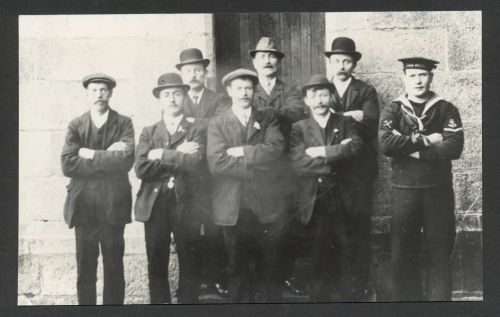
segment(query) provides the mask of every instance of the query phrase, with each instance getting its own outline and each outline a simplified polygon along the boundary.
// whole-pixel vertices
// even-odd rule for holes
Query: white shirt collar
[[[341,81],[339,80],[334,76],[332,81],[340,97],[343,97],[344,94],[352,80],[352,76],[350,76],[348,80],[344,81]]]
[[[176,117],[163,116],[163,120],[167,128],[168,132],[172,135],[177,132],[179,125],[183,118],[183,114],[180,115]]]
[[[108,118],[109,114],[109,109],[103,114],[101,114],[96,111],[91,111],[90,113],[91,119],[94,124],[97,128],[101,128],[106,122]]]
[[[272,90],[274,87],[276,83],[277,77],[275,77],[270,80],[269,80],[266,78],[259,78],[259,82],[260,84],[264,89],[267,93],[269,95],[270,95]]]
[[[194,90],[190,89],[188,92],[188,96],[193,100],[193,97],[196,96],[197,96],[197,100],[196,102],[197,106],[199,104],[204,92],[205,88],[203,87],[199,93],[194,93]]]
[[[318,116],[313,113],[313,119],[318,123],[321,128],[325,129],[328,121],[330,117],[331,113],[330,110],[327,115],[324,117],[320,117]]]
[[[246,126],[251,115],[252,107],[248,107],[247,109],[243,109],[239,107],[235,107],[234,104],[231,108],[233,112],[241,123],[245,126]],[[245,116],[247,121],[245,123]]]

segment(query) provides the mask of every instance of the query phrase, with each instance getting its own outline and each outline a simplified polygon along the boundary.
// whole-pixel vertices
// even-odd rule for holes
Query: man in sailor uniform
[[[379,126],[379,135],[380,147],[384,154],[392,158],[391,233],[391,240],[393,271],[393,301],[413,301],[417,300],[447,301],[451,299],[451,256],[454,245],[455,233],[454,197],[452,182],[452,166],[451,161],[459,158],[463,150],[464,134],[459,112],[455,106],[429,89],[434,75],[432,71],[439,62],[424,58],[417,57],[400,59],[404,67],[404,80],[406,93],[384,108],[381,114]],[[423,263],[425,270],[425,286],[423,290],[420,272],[420,240],[426,249]]]

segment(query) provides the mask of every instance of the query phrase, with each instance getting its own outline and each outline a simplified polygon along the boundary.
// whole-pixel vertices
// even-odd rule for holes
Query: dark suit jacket
[[[288,134],[291,126],[294,122],[306,118],[307,108],[303,101],[300,89],[295,86],[289,86],[277,78],[275,85],[272,90],[270,96],[259,83],[256,87],[253,102],[254,106],[259,110],[272,109],[276,112],[279,124],[285,137],[288,138]]]
[[[261,112],[254,108],[248,124],[248,132],[245,134],[239,121],[231,109],[219,117],[215,118],[210,122],[208,130],[207,157],[209,168],[213,175],[214,187],[212,204],[214,212],[214,220],[216,224],[230,226],[237,224],[241,196],[243,188],[250,190],[248,194],[253,196],[251,208],[258,216],[262,223],[269,223],[278,219],[284,211],[282,199],[277,199],[274,192],[278,183],[271,172],[280,163],[285,145],[283,136],[279,129],[275,116],[268,112]],[[227,148],[243,146],[244,157],[230,157],[226,152]]]
[[[199,105],[194,105],[190,97],[186,96],[185,101],[184,108],[184,112],[187,117],[195,118],[197,123],[200,123],[206,127],[208,127],[208,119],[223,114],[229,107],[231,102],[229,97],[223,94],[219,94],[205,87],[202,97],[198,104]]]
[[[379,112],[379,104],[376,90],[371,86],[353,77],[351,82],[344,94],[345,104],[342,106],[334,93],[333,104],[334,111],[340,114],[347,111],[360,110],[364,111],[364,119],[359,123],[361,136],[364,144],[361,154],[354,165],[353,176],[358,177],[362,182],[366,181],[365,177],[372,178],[376,176],[378,172],[377,153],[377,141]]]
[[[302,224],[307,224],[311,218],[316,197],[319,178],[332,175],[341,182],[346,176],[345,167],[349,165],[351,160],[359,155],[363,144],[358,127],[353,119],[342,115],[332,113],[329,120],[332,124],[326,127],[334,128],[334,132],[325,144],[320,127],[312,117],[298,122],[293,125],[290,137],[290,155],[293,169],[298,177],[297,208],[300,212],[300,220]],[[313,158],[305,153],[306,148],[326,145],[326,158]],[[353,139],[348,143],[343,145],[339,142],[349,138]]]
[[[105,149],[115,142],[121,141],[127,143],[126,151],[114,151],[96,150],[93,160],[85,159],[78,156],[79,148],[90,148],[89,141],[91,120],[90,111],[70,121],[61,157],[63,175],[71,178],[70,184],[67,186],[68,192],[64,207],[64,219],[71,229],[74,225],[73,220],[76,213],[86,208],[91,202],[82,201],[83,191],[95,190],[97,182],[101,185],[98,190],[103,192],[106,219],[109,224],[122,224],[131,222],[131,207],[132,203],[131,188],[127,172],[131,169],[134,159],[134,131],[131,119],[110,109],[107,125],[109,125],[104,144]]]
[[[142,181],[134,208],[136,221],[146,222],[150,217],[157,198],[161,192],[163,183],[169,181],[170,177],[174,177],[178,219],[184,222],[196,221],[196,211],[191,204],[195,187],[194,181],[191,175],[196,174],[205,151],[203,130],[187,120],[185,115],[180,124],[180,129],[174,134],[170,136],[163,120],[151,126],[144,128],[136,151],[135,172]],[[192,141],[200,144],[200,149],[194,154],[185,154],[175,150],[183,141]],[[164,148],[161,160],[149,160],[147,157],[150,150]]]

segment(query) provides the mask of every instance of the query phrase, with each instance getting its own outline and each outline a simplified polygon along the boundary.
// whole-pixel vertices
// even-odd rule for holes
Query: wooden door
[[[314,73],[326,73],[324,52],[325,32],[325,14],[318,12],[306,13],[284,12],[286,13],[250,13],[214,14],[214,28],[216,48],[215,52],[216,56],[217,88],[220,92],[221,86],[220,81],[223,76],[236,68],[243,67],[254,70],[248,51],[254,48],[261,36],[270,36],[285,55],[282,61],[279,76],[284,82],[301,86],[308,77]]]

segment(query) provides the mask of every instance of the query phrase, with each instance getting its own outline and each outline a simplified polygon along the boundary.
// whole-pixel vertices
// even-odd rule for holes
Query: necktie
[[[247,126],[249,117],[247,114],[244,114],[242,115],[244,126]]]
[[[194,105],[197,105],[198,103],[198,96],[194,96],[192,97]]]

